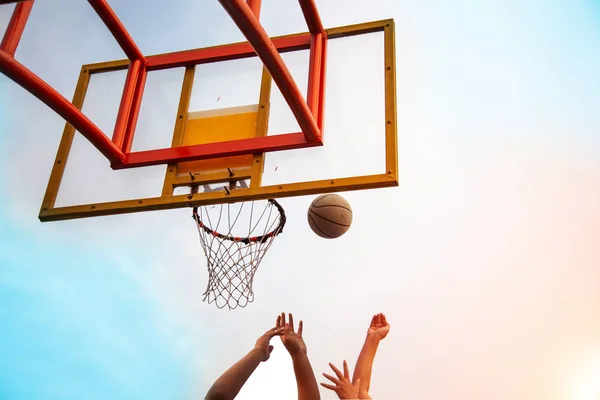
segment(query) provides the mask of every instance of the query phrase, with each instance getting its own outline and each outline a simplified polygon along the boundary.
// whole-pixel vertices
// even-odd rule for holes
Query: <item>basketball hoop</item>
[[[244,307],[255,299],[252,287],[254,275],[262,259],[272,244],[275,237],[282,232],[286,221],[285,211],[277,201],[272,200],[202,206],[193,208],[193,218],[196,222],[202,247],[206,256],[209,275],[207,287],[202,301],[215,302],[219,309],[228,306],[230,310],[240,307]],[[266,203],[262,211],[257,211],[262,207],[255,204]],[[222,227],[224,233],[219,233]]]

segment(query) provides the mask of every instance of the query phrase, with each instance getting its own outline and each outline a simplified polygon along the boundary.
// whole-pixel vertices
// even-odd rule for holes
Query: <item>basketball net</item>
[[[209,278],[203,301],[214,302],[219,309],[227,306],[230,310],[240,307],[244,307],[255,299],[252,288],[253,278],[262,259],[272,244],[275,237],[282,232],[286,221],[285,212],[279,203],[274,200],[266,200],[264,206],[260,206],[261,201],[194,207],[193,214],[198,230],[201,244],[207,259]]]

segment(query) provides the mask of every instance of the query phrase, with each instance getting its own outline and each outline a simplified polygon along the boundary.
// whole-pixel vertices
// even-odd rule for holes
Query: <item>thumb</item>
[[[273,350],[275,348],[271,345],[270,344],[268,350],[269,352],[270,355]]]
[[[357,379],[354,385],[354,388],[358,390],[360,387],[360,380],[361,382],[360,378],[358,379]]]

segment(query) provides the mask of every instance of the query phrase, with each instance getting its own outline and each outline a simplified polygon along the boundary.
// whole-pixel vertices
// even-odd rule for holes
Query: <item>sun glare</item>
[[[596,385],[592,383],[586,382],[582,383],[578,389],[578,392],[575,400],[596,400],[600,399],[598,390]]]
[[[593,363],[584,373],[584,375],[578,383],[574,400],[600,400],[600,354],[597,354]]]

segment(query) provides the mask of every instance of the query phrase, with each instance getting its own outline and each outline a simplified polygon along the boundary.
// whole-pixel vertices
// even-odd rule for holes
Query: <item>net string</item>
[[[203,295],[203,301],[214,302],[218,308],[228,307],[232,309],[245,306],[254,300],[254,293],[252,289],[252,283],[258,267],[264,256],[271,246],[276,236],[282,232],[286,219],[284,209],[274,200],[269,200],[261,213],[256,212],[254,201],[249,205],[250,211],[248,218],[248,235],[243,237],[234,236],[233,229],[244,217],[242,211],[247,203],[235,204],[223,204],[219,206],[218,217],[211,216],[206,206],[194,208],[193,216],[196,222],[202,247],[207,260],[208,273],[209,277],[206,290]],[[228,225],[224,233],[219,233],[219,229],[226,218]],[[237,214],[230,209],[234,206],[238,206]]]

